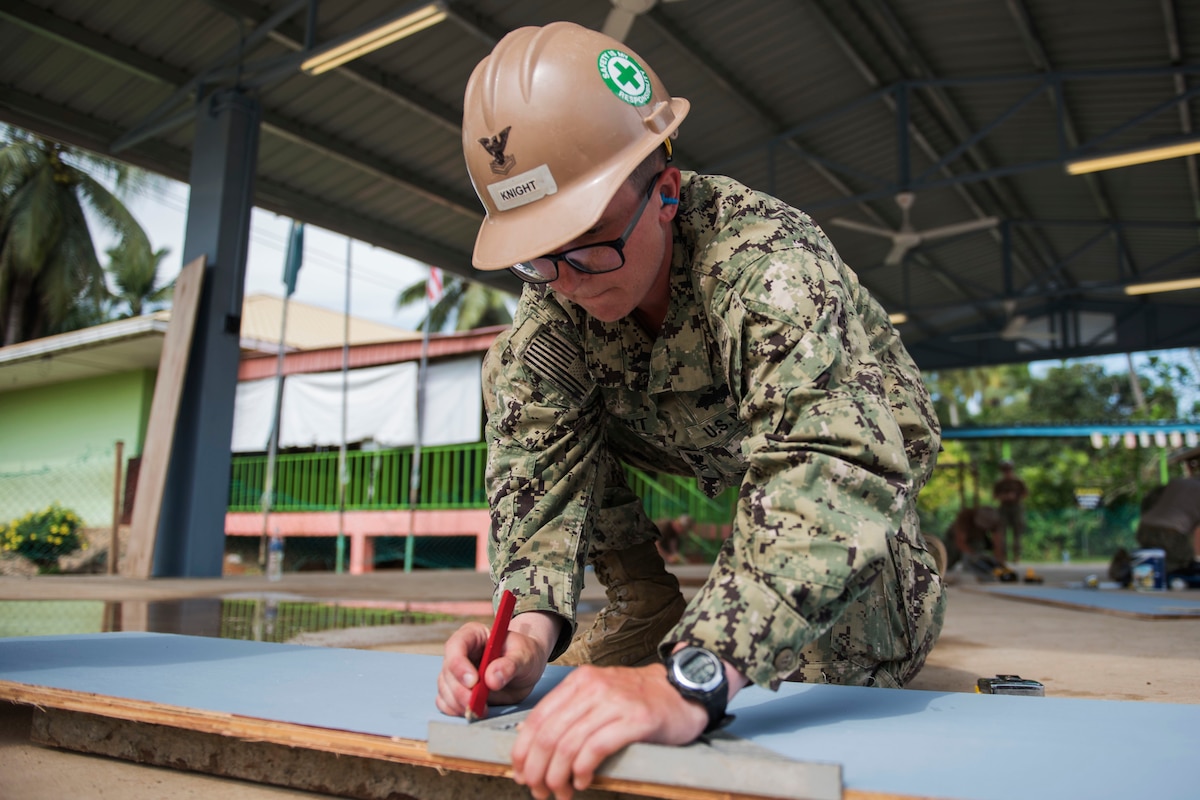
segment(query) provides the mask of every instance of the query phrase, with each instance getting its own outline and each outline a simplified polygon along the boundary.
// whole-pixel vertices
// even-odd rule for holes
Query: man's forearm
[[[510,631],[516,631],[539,642],[542,646],[544,660],[548,661],[558,640],[564,620],[558,615],[550,612],[538,611],[531,611],[515,616],[510,625]]]

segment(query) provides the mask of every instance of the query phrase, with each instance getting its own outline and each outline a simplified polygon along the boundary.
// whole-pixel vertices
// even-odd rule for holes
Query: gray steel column
[[[260,116],[260,102],[238,90],[222,90],[202,101],[197,113],[190,181],[191,187],[183,257],[185,264],[204,254],[207,263],[176,428],[157,535],[153,571],[154,577],[214,577],[222,575],[225,518],[230,482],[231,440],[240,348],[240,325],[251,210],[253,203]]]

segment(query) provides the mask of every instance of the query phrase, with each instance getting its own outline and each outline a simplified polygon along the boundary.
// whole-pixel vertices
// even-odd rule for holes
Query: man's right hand
[[[489,632],[487,626],[477,622],[467,623],[447,640],[442,668],[438,677],[437,707],[444,714],[463,717],[468,709],[471,692],[478,680],[486,680],[492,704],[515,704],[526,698],[540,679],[563,621],[555,615],[536,612],[516,616],[510,626],[502,653],[489,666],[485,676],[478,675],[477,666],[482,657]]]

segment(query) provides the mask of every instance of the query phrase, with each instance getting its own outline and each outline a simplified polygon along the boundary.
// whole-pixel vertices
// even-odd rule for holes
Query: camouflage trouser
[[[1008,551],[1011,551],[1011,561],[1020,561],[1021,553],[1021,539],[1026,527],[1025,510],[1023,504],[1001,504],[998,509],[1002,522],[1002,526],[996,534],[997,540],[996,556],[1003,561],[1009,561]],[[1009,532],[1010,541],[1007,550],[1005,541],[1006,531]]]
[[[942,628],[945,606],[944,587],[931,553],[926,550],[915,511],[909,508],[902,527],[890,541],[889,560],[869,587],[822,636],[800,649],[796,656],[798,667],[787,679],[791,681],[900,688],[919,673]],[[621,467],[611,456],[606,459],[605,492],[589,544],[589,553],[611,549],[625,549],[657,537],[660,533],[645,514],[640,498],[626,485]]]
[[[889,562],[859,599],[852,603],[827,632],[801,649],[797,656],[800,667],[788,677],[788,681],[901,688],[917,675],[937,640],[944,620],[945,594],[941,578],[936,571],[932,554],[910,541],[907,532],[902,530],[891,540]]]
[[[1170,529],[1140,524],[1136,533],[1136,540],[1140,548],[1165,550],[1165,571],[1168,573],[1187,570],[1191,567],[1195,559],[1194,543],[1191,536]]]
[[[920,671],[941,630],[945,604],[942,580],[921,536],[915,508],[907,508],[900,529],[890,540],[889,557],[872,583],[819,638],[791,654],[795,667],[788,680],[856,685],[903,686]],[[669,458],[619,426],[611,425],[606,429],[606,445],[600,449],[602,491],[600,504],[586,531],[588,561],[607,550],[623,550],[659,538],[660,532],[647,515],[641,500],[624,479],[624,463],[656,472],[690,474],[687,463]]]

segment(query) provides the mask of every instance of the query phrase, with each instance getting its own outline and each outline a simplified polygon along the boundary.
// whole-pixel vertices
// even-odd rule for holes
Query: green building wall
[[[155,380],[154,370],[140,370],[59,384],[0,393],[0,519],[12,519],[56,502],[74,510],[88,526],[106,526],[112,523],[117,440],[123,442],[123,461],[141,454]]]

